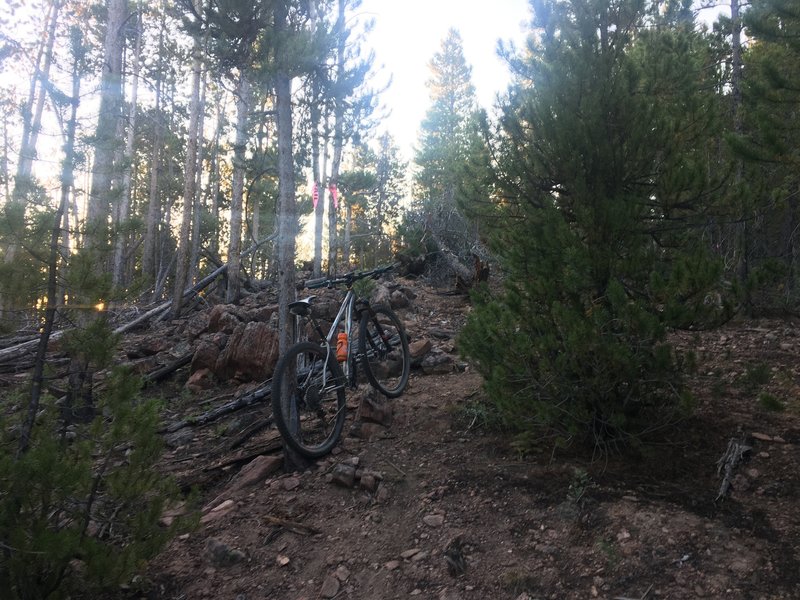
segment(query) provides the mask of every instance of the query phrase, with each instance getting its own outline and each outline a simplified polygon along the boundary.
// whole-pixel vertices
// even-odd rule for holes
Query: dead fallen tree
[[[271,396],[271,379],[261,387],[248,394],[199,415],[171,423],[161,430],[161,433],[172,433],[185,427],[194,426],[202,426],[214,421],[221,417],[236,411],[253,405]]]
[[[164,315],[172,305],[172,300],[168,300],[145,312],[133,320],[117,327],[113,330],[113,334],[121,334],[127,332],[152,319]],[[0,363],[15,360],[35,350],[39,342],[39,336],[0,350]],[[224,264],[183,292],[184,299],[194,296],[211,284],[218,277],[227,271],[228,265]],[[274,233],[254,244],[242,253],[242,258],[256,251],[259,247],[275,238],[278,234]],[[49,337],[49,343],[57,341],[63,336],[66,330],[59,330],[51,333]]]
[[[168,377],[177,370],[191,362],[194,355],[193,351],[185,354],[171,363],[163,366],[147,374],[143,379],[145,385],[148,385],[162,381]]]

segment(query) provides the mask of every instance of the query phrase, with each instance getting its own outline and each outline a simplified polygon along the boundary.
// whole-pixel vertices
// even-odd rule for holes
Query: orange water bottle
[[[336,355],[339,362],[343,362],[347,360],[348,344],[348,340],[347,333],[342,332],[338,334],[337,341]]]

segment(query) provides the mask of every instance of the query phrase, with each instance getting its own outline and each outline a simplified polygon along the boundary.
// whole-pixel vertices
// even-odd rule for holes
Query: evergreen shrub
[[[89,423],[73,423],[67,426],[59,419],[61,409],[52,397],[44,396],[28,450],[17,457],[18,415],[13,413],[0,430],[0,586],[3,598],[26,600],[88,596],[128,581],[178,530],[186,527],[189,518],[177,520],[169,528],[159,524],[165,505],[177,497],[177,486],[154,468],[162,453],[162,443],[157,431],[160,420],[158,403],[139,399],[140,381],[124,369],[114,369],[96,400],[96,416]]]

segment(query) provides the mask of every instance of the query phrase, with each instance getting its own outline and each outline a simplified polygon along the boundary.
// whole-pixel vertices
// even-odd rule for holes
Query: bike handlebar
[[[325,287],[332,287],[344,284],[349,287],[356,281],[367,278],[377,278],[381,275],[396,268],[397,264],[391,264],[378,267],[368,271],[354,271],[341,276],[328,277],[308,280],[304,283],[307,289],[315,289]]]

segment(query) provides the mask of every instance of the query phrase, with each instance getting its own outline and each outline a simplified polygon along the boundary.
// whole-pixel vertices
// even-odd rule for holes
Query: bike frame
[[[348,342],[347,359],[341,365],[343,374],[351,387],[355,387],[355,381],[357,369],[356,364],[357,355],[354,350],[353,337],[353,330],[356,326],[353,319],[355,313],[360,315],[360,311],[356,307],[357,302],[363,302],[368,310],[369,303],[365,300],[359,300],[352,289],[348,288],[345,296],[326,336],[314,318],[310,316],[303,317],[316,326],[317,331],[323,339],[320,345],[326,347],[326,360],[330,358],[330,353],[334,351],[336,343],[335,339],[340,325],[343,323]],[[297,320],[295,320],[295,342],[298,338],[297,331]]]

